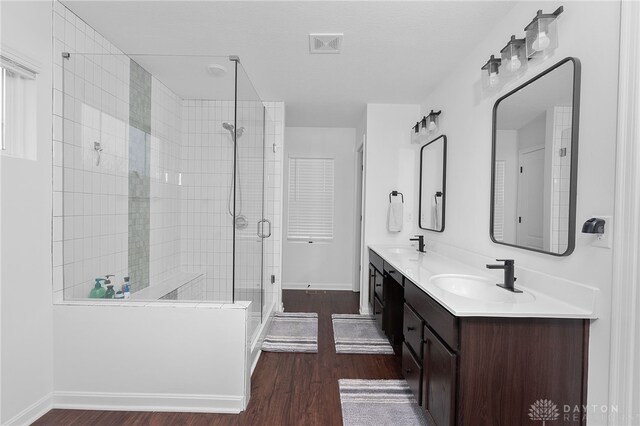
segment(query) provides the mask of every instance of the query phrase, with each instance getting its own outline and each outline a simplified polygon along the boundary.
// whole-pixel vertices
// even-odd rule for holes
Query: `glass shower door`
[[[234,301],[250,301],[249,324],[249,332],[252,338],[262,321],[262,311],[264,280],[264,267],[263,256],[265,239],[269,237],[271,232],[271,224],[264,217],[264,135],[265,131],[264,106],[241,64],[236,60],[235,133],[236,131],[235,145],[234,210]]]

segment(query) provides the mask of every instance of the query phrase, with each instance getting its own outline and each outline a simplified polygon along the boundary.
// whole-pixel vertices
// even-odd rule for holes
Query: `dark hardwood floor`
[[[358,313],[359,293],[332,291],[310,295],[303,291],[283,291],[283,303],[287,312],[317,312],[319,317],[318,331],[319,349],[317,354],[289,353],[262,353],[252,377],[251,397],[247,410],[237,415],[219,414],[143,412],[92,411],[84,410],[52,410],[37,421],[35,425],[268,425],[341,425],[342,421],[338,385],[338,379],[344,378],[363,379],[390,379],[401,378],[400,363],[398,356],[380,355],[336,355],[334,346],[331,313]]]

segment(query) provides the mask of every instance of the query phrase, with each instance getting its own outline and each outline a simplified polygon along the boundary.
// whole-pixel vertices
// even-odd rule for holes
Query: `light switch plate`
[[[596,247],[600,247],[610,249],[612,248],[613,222],[613,218],[610,216],[595,216],[593,217],[601,218],[605,220],[604,234],[600,235],[594,235],[593,238],[592,245]]]

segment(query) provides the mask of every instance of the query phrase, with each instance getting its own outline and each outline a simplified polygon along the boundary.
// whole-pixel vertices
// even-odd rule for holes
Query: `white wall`
[[[185,303],[152,304],[132,306],[124,303],[119,305],[55,305],[54,320],[56,327],[55,352],[55,389],[53,400],[56,408],[81,408],[115,410],[230,412],[240,412],[245,408],[250,392],[248,356],[248,312],[246,306]]]
[[[417,218],[419,181],[416,174],[418,170],[418,153],[410,142],[411,127],[420,117],[420,105],[398,105],[368,104],[366,114],[365,172],[364,205],[364,265],[368,264],[368,246],[374,244],[408,244],[410,237],[414,234]],[[387,226],[389,202],[389,193],[395,189],[404,194],[404,223],[402,232],[389,232]],[[363,268],[361,277],[362,281],[360,296],[360,309],[363,314],[369,313],[367,274],[368,268]]]
[[[355,266],[354,241],[355,230],[353,224],[355,205],[354,167],[356,143],[356,133],[354,128],[304,128],[286,127],[285,132],[284,171],[285,178],[283,252],[283,288],[305,288],[309,285],[313,289],[352,290],[353,272]],[[288,156],[301,156],[331,158],[335,159],[334,229],[334,239],[330,242],[315,242],[286,241],[287,229],[287,216],[288,198],[286,194],[288,186]]]
[[[51,2],[1,2],[0,40],[2,44],[41,64],[37,81],[37,153],[35,161],[0,157],[1,259],[0,287],[1,291],[0,369],[0,423],[28,423],[48,408],[53,387],[52,323],[51,194],[52,189],[51,164],[51,110],[52,100],[51,33],[52,29]]]
[[[611,250],[591,246],[591,236],[580,234],[581,225],[588,217],[613,214],[618,60],[620,2],[569,2],[559,20],[559,47],[552,58],[540,64],[532,63],[525,76],[489,97],[479,97],[480,67],[490,55],[502,47],[511,34],[519,35],[541,5],[528,3],[518,3],[511,12],[493,26],[486,38],[465,56],[459,67],[426,98],[423,108],[424,113],[435,107],[442,108],[441,129],[448,139],[446,230],[443,234],[428,233],[427,237],[434,246],[452,246],[476,254],[496,258],[515,258],[517,270],[523,268],[599,288],[598,320],[592,323],[590,339],[588,404],[608,404],[608,390],[610,304],[612,261]],[[560,258],[494,244],[489,237],[491,158],[491,121],[493,104],[498,97],[567,56],[580,58],[582,70],[576,235],[576,249],[571,256]],[[591,414],[588,424],[604,424],[604,419]],[[554,10],[560,3],[552,2],[543,4],[545,12]],[[599,28],[598,37],[593,37],[593,28]]]

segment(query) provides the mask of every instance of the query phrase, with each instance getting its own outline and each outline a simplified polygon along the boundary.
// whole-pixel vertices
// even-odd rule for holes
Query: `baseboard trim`
[[[56,391],[53,395],[53,408],[60,409],[75,409],[121,411],[146,411],[179,412],[224,413],[236,414],[242,412],[245,406],[244,397],[240,396],[185,394],[120,393],[61,391]]]
[[[282,290],[331,290],[348,291],[352,291],[353,287],[352,283],[295,283],[287,282],[289,283],[282,282]]]
[[[4,424],[7,426],[16,426],[29,425],[33,423],[42,416],[52,409],[52,394],[47,394],[42,398],[23,410]]]

